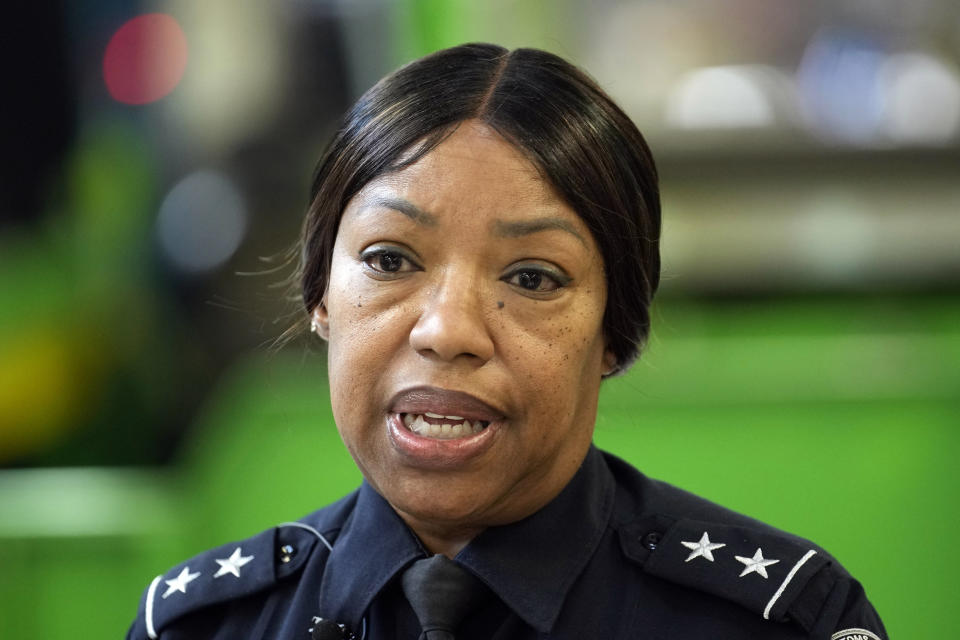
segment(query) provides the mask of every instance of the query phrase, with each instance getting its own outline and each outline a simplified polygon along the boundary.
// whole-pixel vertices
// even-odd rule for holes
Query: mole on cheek
[[[503,301],[498,301],[497,304],[498,309],[503,309],[505,305]]]

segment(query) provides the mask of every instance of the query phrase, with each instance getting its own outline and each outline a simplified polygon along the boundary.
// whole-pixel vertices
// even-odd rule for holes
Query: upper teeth
[[[437,414],[429,412],[425,412],[425,416],[433,418],[444,418],[453,421],[459,422],[464,420],[464,418],[460,416],[444,415]]]
[[[412,414],[408,413],[403,415],[403,422],[410,430],[422,436],[441,439],[450,439],[462,437],[480,432],[484,426],[484,422],[479,420],[473,422],[457,416],[445,416],[427,412],[423,414]],[[424,415],[435,419],[439,418],[451,420],[451,423],[432,424],[424,421]]]

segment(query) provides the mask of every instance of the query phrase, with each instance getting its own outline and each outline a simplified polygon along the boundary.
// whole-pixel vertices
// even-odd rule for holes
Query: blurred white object
[[[285,39],[286,35],[283,3],[259,2],[255,0],[206,0],[202,2],[176,0],[163,6],[178,18],[189,39],[189,68],[178,88],[163,105],[169,129],[185,133],[179,143],[204,150],[206,157],[229,153],[238,142],[266,128],[277,115],[287,90],[290,67]]]
[[[790,79],[773,67],[761,65],[744,65],[740,66],[721,66],[696,69],[683,75],[667,98],[665,119],[668,126],[684,129],[720,129],[769,127],[774,125],[776,120],[775,104],[786,105],[791,104],[793,92]]]
[[[884,63],[880,71],[881,84],[884,90],[883,131],[893,141],[904,144],[937,145],[950,142],[960,130],[960,80],[956,71],[940,60],[925,53],[911,52],[892,55]]]

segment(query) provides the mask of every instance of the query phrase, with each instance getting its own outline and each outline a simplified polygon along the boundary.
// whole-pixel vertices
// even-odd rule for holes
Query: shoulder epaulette
[[[656,577],[738,603],[766,619],[780,621],[793,620],[809,630],[828,596],[829,588],[823,581],[833,582],[836,578],[821,571],[833,563],[833,559],[812,543],[771,528],[757,528],[744,524],[725,524],[653,515],[620,528],[621,544],[625,554],[641,564],[645,572]]]
[[[141,599],[137,619],[128,638],[143,638],[156,639],[165,627],[182,616],[208,607],[263,591],[284,580],[300,570],[317,547],[328,550],[329,544],[324,536],[311,526],[298,522],[282,524],[243,541],[228,544],[212,549],[174,567],[153,579]]]

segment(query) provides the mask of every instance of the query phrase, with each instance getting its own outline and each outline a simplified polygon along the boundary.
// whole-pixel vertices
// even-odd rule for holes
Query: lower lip
[[[387,416],[387,430],[392,445],[400,454],[416,466],[438,469],[448,469],[462,466],[481,455],[492,447],[500,426],[499,422],[491,423],[479,433],[461,438],[449,439],[438,439],[421,436],[408,429],[403,423],[401,414],[390,412]]]

